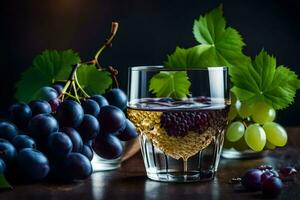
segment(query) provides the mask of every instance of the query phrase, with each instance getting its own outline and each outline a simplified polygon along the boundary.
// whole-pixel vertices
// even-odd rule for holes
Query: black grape
[[[93,154],[93,150],[91,146],[87,145],[83,145],[83,147],[81,153],[82,154],[87,157],[90,161],[92,160],[94,155]]]
[[[52,87],[55,89],[58,95],[61,94],[64,86],[60,84],[54,84]]]
[[[35,96],[37,100],[38,99],[42,99],[48,101],[52,99],[57,98],[58,94],[56,90],[55,89],[51,87],[45,86],[46,87],[42,87],[39,91],[37,95]]]
[[[58,123],[55,118],[48,114],[40,114],[31,119],[31,120],[29,123],[29,129],[31,136],[35,139],[46,139],[51,133],[56,132],[58,131],[59,127]]]
[[[262,183],[262,190],[264,195],[268,197],[275,197],[279,195],[281,191],[282,187],[283,189],[283,184],[280,178],[276,177],[270,177]]]
[[[99,115],[100,109],[100,108],[97,102],[91,99],[87,99],[84,101],[82,101],[81,105],[83,109],[85,114],[90,114],[96,117]]]
[[[6,169],[6,165],[4,161],[2,161],[4,160],[0,158],[0,174],[3,174],[4,173]]]
[[[106,98],[101,95],[95,95],[91,97],[91,99],[97,102],[100,108],[104,106],[110,105],[109,104]]]
[[[65,100],[65,101],[61,103],[57,109],[56,116],[59,122],[62,127],[71,127],[76,128],[80,125],[82,121],[84,116],[84,112],[80,104],[72,100]]]
[[[98,121],[94,116],[87,114],[85,114],[82,122],[78,129],[83,140],[85,141],[93,139],[97,136],[100,130],[100,126]]]
[[[61,102],[61,100],[57,98],[50,100],[47,102],[50,104],[52,112],[56,112],[56,111],[59,106]]]
[[[69,127],[65,127],[61,129],[61,132],[66,133],[64,134],[68,135],[71,140],[73,145],[72,152],[81,152],[83,146],[83,142],[81,137],[79,133],[74,129]]]
[[[92,173],[93,171],[91,163],[89,159],[85,156],[79,153],[72,153],[64,160],[63,167],[66,177],[70,180],[85,179],[89,177]]]
[[[106,132],[111,133],[117,132],[123,130],[125,127],[126,122],[126,118],[122,110],[114,106],[112,106],[108,105],[110,106],[105,106],[101,108],[100,113],[98,117],[99,122],[101,125],[101,129]]]
[[[280,174],[282,178],[284,178],[296,175],[298,172],[295,168],[290,166],[288,166],[280,168]]]
[[[95,139],[92,140],[84,141],[84,145],[88,145],[88,146],[92,147],[94,140]],[[99,134],[101,134],[100,131]]]
[[[98,155],[103,158],[106,159],[115,159],[121,156],[123,152],[123,147],[119,139],[116,137],[110,134],[99,134],[96,138],[94,143],[93,144],[93,148],[97,154]]]
[[[257,169],[250,169],[252,170],[248,170],[242,178],[241,184],[247,189],[252,191],[256,191],[260,189],[261,189],[261,175],[264,173],[261,170]]]
[[[32,116],[32,112],[30,107],[26,104],[22,103],[16,103],[18,104],[13,104],[10,108],[10,117],[11,121],[15,123],[19,128],[26,129],[28,125],[28,123]]]
[[[0,158],[4,160],[6,164],[8,164],[16,158],[17,152],[14,146],[8,141],[4,139],[0,139]]]
[[[50,169],[48,159],[40,152],[34,149],[29,148],[25,148],[20,151],[17,157],[17,164],[20,175],[26,180],[35,181],[41,180],[47,176],[49,172]]]
[[[50,114],[52,111],[50,104],[47,101],[43,100],[34,100],[30,102],[29,105],[32,111],[32,116],[35,116],[39,114]]]
[[[4,122],[0,122],[0,138],[5,139],[11,141],[12,141],[12,140],[18,133],[17,129],[15,125],[11,123],[3,121]]]
[[[120,89],[119,88],[115,88],[111,90],[105,95],[105,96],[108,101],[110,105],[113,105],[121,109],[122,110],[124,110],[126,108],[127,104],[127,97],[125,93]]]
[[[68,156],[71,152],[73,147],[71,139],[65,134],[61,132],[57,132],[50,134],[47,140],[47,146],[49,154],[55,158],[64,158]]]
[[[136,128],[132,122],[130,120],[126,119],[126,126],[124,130],[120,131],[117,135],[118,138],[123,141],[127,141],[137,137],[138,136]]]
[[[35,149],[36,148],[36,144],[34,140],[30,137],[27,135],[18,135],[16,136],[15,136],[12,142],[12,143],[17,150],[20,151],[22,149],[27,148],[31,148]]]

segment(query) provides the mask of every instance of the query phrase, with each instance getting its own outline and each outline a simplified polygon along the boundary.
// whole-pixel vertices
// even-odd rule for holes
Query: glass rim
[[[140,65],[142,66],[133,66],[128,68],[129,71],[207,71],[211,70],[224,71],[228,71],[228,67],[226,66],[220,66],[206,67],[196,68],[198,67],[178,68],[179,67],[173,68],[166,68],[165,66],[161,65],[148,65],[150,66],[144,65]]]

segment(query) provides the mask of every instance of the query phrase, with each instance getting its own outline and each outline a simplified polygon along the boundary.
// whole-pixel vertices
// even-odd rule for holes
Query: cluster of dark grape
[[[127,98],[125,93],[121,90],[116,88],[109,91],[105,96],[95,95],[88,98],[82,99],[80,103],[73,100],[67,99],[63,101],[60,97],[64,86],[56,84],[51,87],[44,87],[39,90],[39,100],[33,100],[29,104],[21,103],[16,103],[10,107],[8,119],[0,122],[0,174],[5,173],[5,175],[13,180],[37,181],[46,178],[63,180],[67,181],[85,179],[91,175],[93,170],[91,163],[93,156],[93,149],[101,157],[105,159],[114,159],[120,157],[123,152],[123,146],[121,142],[129,140],[137,136],[136,128],[126,117],[123,111],[127,104]]]
[[[242,185],[248,190],[251,191],[255,191],[262,190],[263,194],[268,197],[275,197],[279,195],[280,194],[283,187],[283,181],[281,180],[284,180],[297,174],[297,170],[295,168],[291,167],[283,167],[278,171],[274,170],[272,166],[268,165],[264,165],[257,167],[258,168],[248,170],[244,175],[241,180]]]
[[[179,136],[183,137],[188,134],[188,131],[194,131],[199,132],[199,134],[203,133],[209,126],[209,112],[207,111],[180,111],[176,112],[172,111],[173,112],[164,112],[161,116],[161,125],[166,131],[168,135],[173,136]]]

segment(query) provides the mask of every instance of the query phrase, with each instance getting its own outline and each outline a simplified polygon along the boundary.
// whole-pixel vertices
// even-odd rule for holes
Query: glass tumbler
[[[141,66],[129,68],[128,103],[127,113],[130,120],[134,123],[138,130],[141,150],[147,175],[152,180],[167,182],[185,182],[204,181],[213,179],[217,170],[224,138],[224,130],[227,124],[227,119],[230,103],[228,79],[228,72],[226,67],[191,68],[189,69],[184,68],[172,69],[161,66]]]

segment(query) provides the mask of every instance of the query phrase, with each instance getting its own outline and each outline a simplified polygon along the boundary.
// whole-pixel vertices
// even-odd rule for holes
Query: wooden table
[[[232,160],[222,159],[220,164],[218,173],[216,178],[212,182],[182,184],[176,183],[162,183],[149,180],[145,175],[142,159],[140,153],[123,163],[122,167],[118,170],[114,171],[94,173],[90,179],[82,182],[66,185],[56,185],[48,183],[43,183],[17,186],[11,191],[4,191],[0,193],[0,200],[21,200],[25,199],[32,200],[67,200],[82,199],[80,200],[93,199],[106,199],[113,200],[120,199],[124,200],[157,199],[170,199],[174,200],[178,199],[182,200],[193,199],[244,199],[263,199],[261,192],[256,192],[252,193],[244,191],[239,185],[233,185],[228,183],[231,178],[240,176],[248,169],[266,163],[277,167],[289,165],[295,165],[299,170],[300,164],[300,128],[288,128],[289,138],[289,144],[285,147],[272,152],[266,157],[261,159],[247,160]],[[285,183],[285,187],[282,193],[277,199],[286,199],[293,200],[300,199],[300,177],[299,173],[294,181]]]

